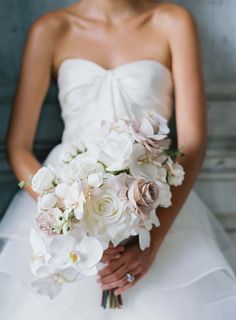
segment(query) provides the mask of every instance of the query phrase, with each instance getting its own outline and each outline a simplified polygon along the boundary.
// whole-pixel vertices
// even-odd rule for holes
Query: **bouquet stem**
[[[123,304],[121,295],[118,295],[118,296],[114,294],[115,289],[110,289],[112,290],[104,290],[102,293],[102,298],[101,305],[104,309],[109,308],[121,308]]]

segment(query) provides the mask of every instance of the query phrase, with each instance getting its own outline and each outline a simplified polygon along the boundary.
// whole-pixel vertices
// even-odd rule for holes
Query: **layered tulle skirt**
[[[37,295],[30,286],[33,277],[30,270],[29,261],[31,251],[28,239],[30,230],[37,214],[36,203],[25,191],[21,190],[16,194],[7,210],[0,226],[0,320],[63,320],[67,319],[74,320],[169,320],[236,320],[236,251],[223,228],[209,210],[199,198],[194,191],[191,191],[185,203],[165,238],[148,273],[133,287],[123,294],[124,306],[120,309],[105,310],[100,307],[101,291],[96,281],[96,276],[89,277],[72,284],[66,284],[62,292],[53,300]],[[61,145],[57,145],[50,153],[45,163],[56,164]]]

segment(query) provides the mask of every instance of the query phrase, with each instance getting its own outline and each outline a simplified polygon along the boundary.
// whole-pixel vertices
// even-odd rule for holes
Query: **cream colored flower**
[[[56,176],[53,167],[49,166],[47,167],[43,167],[36,172],[32,179],[32,188],[34,192],[41,194],[48,192],[53,188],[55,187],[56,183]]]

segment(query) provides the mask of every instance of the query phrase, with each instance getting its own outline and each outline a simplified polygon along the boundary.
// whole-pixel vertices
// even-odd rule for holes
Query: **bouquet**
[[[76,281],[82,277],[96,274],[98,264],[110,243],[115,246],[132,236],[137,236],[142,251],[150,245],[150,231],[153,226],[159,227],[157,212],[157,207],[169,207],[171,203],[171,193],[170,186],[180,186],[184,177],[184,171],[181,165],[177,163],[176,156],[180,153],[170,150],[169,130],[166,119],[159,115],[149,115],[140,121],[123,119],[113,123],[101,122],[101,128],[93,138],[66,145],[59,159],[61,167],[60,174],[52,166],[42,167],[32,178],[31,184],[33,190],[39,194],[37,203],[38,209],[38,215],[36,219],[36,227],[30,231],[30,242],[32,247],[31,270],[38,277],[31,284],[39,294],[46,295],[53,299],[62,289],[64,284]],[[103,292],[102,305],[105,309],[108,302],[114,307],[120,307],[122,303],[121,297],[115,297],[112,290]]]

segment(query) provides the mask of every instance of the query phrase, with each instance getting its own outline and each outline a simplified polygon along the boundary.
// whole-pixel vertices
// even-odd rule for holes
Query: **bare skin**
[[[133,241],[126,247],[109,248],[104,254],[102,260],[108,264],[100,273],[98,281],[103,289],[117,288],[115,293],[120,294],[135,284],[149,269],[164,238],[192,188],[202,165],[205,153],[207,128],[206,119],[205,96],[203,82],[201,58],[198,35],[194,19],[188,11],[175,4],[159,4],[146,0],[136,1],[128,0],[82,0],[64,9],[51,12],[39,18],[32,26],[28,35],[21,66],[19,81],[6,142],[8,156],[12,168],[17,178],[25,181],[41,167],[32,150],[33,142],[43,101],[45,97],[52,77],[56,77],[58,69],[64,59],[75,57],[93,61],[107,69],[112,69],[119,65],[135,60],[150,59],[159,61],[171,70],[174,82],[177,134],[179,147],[184,147],[185,157],[179,160],[186,172],[186,177],[182,186],[172,190],[172,207],[165,209],[158,209],[158,215],[162,226],[152,229],[152,240],[150,248],[143,251],[139,249],[137,241]],[[131,284],[127,283],[126,275],[128,271],[137,277]],[[24,188],[35,198],[37,197],[29,185]]]

